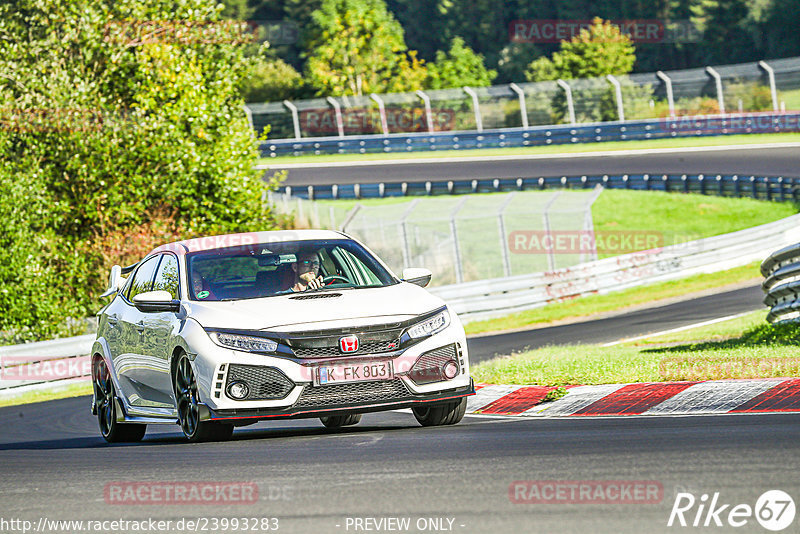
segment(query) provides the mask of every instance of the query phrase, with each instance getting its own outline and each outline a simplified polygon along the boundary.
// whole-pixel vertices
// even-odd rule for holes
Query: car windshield
[[[306,291],[323,291],[333,289],[364,288],[380,287],[399,283],[373,256],[357,243],[351,240],[342,239],[258,244],[203,251],[187,254],[190,299],[204,301],[235,300],[268,297]]]

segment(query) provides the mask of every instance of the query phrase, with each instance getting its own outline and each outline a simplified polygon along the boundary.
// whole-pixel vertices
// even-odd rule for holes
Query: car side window
[[[178,299],[179,287],[179,283],[178,262],[176,258],[170,254],[165,254],[158,268],[153,286],[152,291],[164,290],[170,293],[172,299]]]
[[[135,272],[133,281],[127,295],[127,300],[132,301],[135,296],[141,293],[147,292],[152,290],[153,278],[161,256],[153,256],[141,265],[139,267]]]

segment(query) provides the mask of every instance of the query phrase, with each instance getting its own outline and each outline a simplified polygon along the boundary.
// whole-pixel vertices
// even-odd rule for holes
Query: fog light
[[[239,400],[246,398],[249,394],[249,387],[245,382],[241,381],[235,381],[228,385],[227,390],[228,396],[234,399]]]
[[[450,360],[444,365],[443,369],[443,373],[446,379],[453,379],[458,373],[459,369],[458,365],[454,360]]]

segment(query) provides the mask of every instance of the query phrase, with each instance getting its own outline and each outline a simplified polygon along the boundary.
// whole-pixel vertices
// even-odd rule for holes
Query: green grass
[[[619,311],[706,290],[760,278],[759,261],[747,265],[720,272],[696,275],[682,279],[646,285],[601,295],[592,295],[556,303],[494,319],[469,322],[464,326],[468,335],[509,330],[541,325],[571,319],[581,318],[604,313]]]
[[[57,387],[57,389],[50,390],[32,391],[11,397],[0,398],[0,407],[12,406],[46,401],[88,395],[92,395],[92,382],[87,380],[85,383],[72,384],[66,387]],[[87,402],[87,409],[89,407]]]
[[[800,89],[790,91],[782,91],[778,93],[779,101],[783,101],[785,103],[785,107],[787,111],[792,110],[800,110]]]
[[[623,141],[528,147],[458,150],[425,151],[421,152],[349,154],[338,154],[270,157],[259,159],[259,164],[271,164],[277,166],[288,163],[306,163],[310,162],[400,160],[427,158],[479,157],[507,155],[564,154],[583,152],[693,147],[750,144],[762,144],[786,142],[800,142],[800,133],[780,133],[778,134],[749,134],[725,136],[660,139],[636,141]],[[785,100],[787,109],[800,109],[800,91],[796,96],[793,91]]]
[[[499,358],[474,366],[470,371],[476,382],[500,384],[531,384],[551,386],[692,380],[701,380],[800,376],[800,358],[798,354],[800,343],[800,325],[771,326],[764,322],[765,312],[756,312],[742,318],[690,331],[681,332],[679,337],[664,336],[658,339],[610,347],[595,345],[582,345],[550,347]]]

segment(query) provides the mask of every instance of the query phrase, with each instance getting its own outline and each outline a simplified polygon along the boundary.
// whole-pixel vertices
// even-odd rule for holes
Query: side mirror
[[[417,285],[421,287],[426,287],[429,283],[432,277],[432,273],[430,270],[423,268],[408,268],[403,270],[402,275],[403,281]]]
[[[173,297],[169,292],[162,290],[154,291],[141,293],[134,296],[133,301],[134,306],[139,310],[143,312],[178,312],[180,308],[180,300],[171,298]]]
[[[126,278],[122,278],[122,268],[118,265],[113,265],[110,272],[108,286],[105,292],[101,296],[101,298],[109,296],[119,291],[124,285]]]

